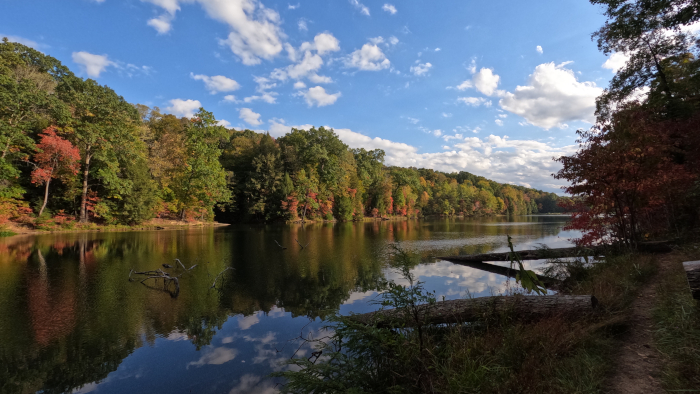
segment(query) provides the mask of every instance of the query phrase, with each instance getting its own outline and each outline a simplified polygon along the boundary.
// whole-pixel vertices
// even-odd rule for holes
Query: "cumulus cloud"
[[[330,33],[326,32],[315,35],[313,43],[306,42],[302,44],[300,48],[302,51],[307,50],[316,50],[319,55],[323,55],[329,52],[340,51],[339,40]]]
[[[263,123],[260,119],[261,115],[258,113],[256,113],[249,108],[241,108],[239,112],[239,118],[243,120],[247,123],[253,126],[257,126]]]
[[[322,86],[318,86],[307,89],[309,90],[302,95],[305,97],[307,103],[310,107],[315,105],[318,107],[320,107],[334,104],[341,95],[340,92],[333,94],[328,94]]]
[[[448,89],[456,89],[462,91],[473,88],[475,88],[480,92],[488,96],[491,96],[498,93],[497,88],[500,81],[500,76],[493,73],[493,70],[489,68],[482,68],[476,73],[476,65],[473,59],[468,68],[472,74],[474,74],[470,80],[466,80],[460,84],[454,87],[448,87]]]
[[[391,36],[388,41],[390,45],[394,45],[398,44],[399,40],[397,37],[393,36]]]
[[[370,12],[369,9],[357,0],[349,0],[350,3],[363,14],[369,16],[370,16]]]
[[[281,22],[279,14],[275,11],[267,8],[257,0],[238,0],[234,1],[218,0],[142,0],[153,4],[163,9],[164,13],[159,16],[148,21],[148,25],[154,27],[159,34],[167,33],[171,28],[176,14],[180,9],[181,4],[193,2],[198,3],[212,19],[225,23],[229,26],[230,32],[227,38],[219,42],[223,45],[228,46],[241,60],[243,64],[250,65],[260,64],[261,59],[271,59],[281,52],[283,48],[282,40],[284,35],[280,27]]]
[[[219,92],[227,92],[234,91],[240,88],[240,85],[235,80],[219,75],[215,76],[197,75],[190,73],[191,78],[195,80],[199,80],[204,82],[206,88],[211,94],[215,94]]]
[[[301,89],[306,88],[306,84],[305,83],[301,81],[298,81],[294,83],[294,88],[297,89]]]
[[[542,142],[530,140],[512,140],[505,136],[491,135],[485,138],[471,137],[464,138],[447,152],[419,153],[418,148],[410,145],[376,137],[372,138],[366,135],[347,129],[334,129],[340,139],[352,148],[383,149],[386,153],[386,165],[430,168],[446,172],[466,171],[484,176],[502,183],[513,182],[527,182],[533,187],[558,192],[565,183],[553,179],[550,174],[559,170],[560,165],[551,158],[571,154],[576,151],[576,145],[557,147]],[[450,140],[457,136],[442,136]]]
[[[492,69],[486,68],[481,68],[480,71],[475,74],[472,80],[475,88],[482,93],[488,96],[490,96],[494,94],[501,78],[498,75],[494,74]]]
[[[622,52],[617,52],[612,54],[611,54],[609,58],[603,63],[602,67],[606,69],[610,69],[614,74],[619,70],[624,67],[629,59],[629,56]]]
[[[501,119],[495,119],[495,123],[499,126],[503,126],[504,123],[503,122]]]
[[[482,105],[489,107],[493,104],[492,103],[491,101],[481,97],[460,97],[456,100],[459,102],[462,102],[467,105],[475,107]]]
[[[291,59],[295,63],[283,68],[278,68],[272,71],[270,78],[277,80],[284,81],[288,79],[299,79],[307,77],[314,83],[328,83],[333,81],[328,77],[320,77],[316,72],[323,66],[324,62],[322,55],[340,50],[339,42],[331,33],[322,33],[315,36],[313,42],[305,42],[299,47],[299,52],[303,52],[303,57],[299,58],[297,50],[292,46],[287,44],[287,50]]]
[[[202,105],[199,100],[190,100],[174,99],[170,101],[170,106],[165,108],[166,111],[176,116],[181,117],[192,118]]]
[[[229,128],[231,125],[232,124],[228,121],[224,119],[220,119],[222,120],[218,120],[216,124],[220,126],[225,126],[223,127]]]
[[[72,59],[76,64],[80,65],[83,70],[89,77],[96,78],[100,76],[100,75],[107,67],[116,65],[117,64],[109,60],[107,55],[98,55],[82,51],[81,52],[72,52]]]
[[[235,349],[224,347],[215,347],[208,350],[204,350],[202,355],[198,361],[190,362],[187,367],[188,368],[191,366],[214,365],[220,365],[233,360],[239,352]]]
[[[566,122],[579,120],[594,123],[595,98],[602,93],[602,89],[596,86],[595,82],[579,82],[572,70],[565,68],[567,62],[557,65],[553,63],[546,63],[537,66],[534,72],[530,76],[527,86],[517,86],[514,92],[504,92],[499,104],[503,109],[523,117],[531,124],[547,129],[554,127],[567,128]]]
[[[225,96],[223,101],[228,102],[237,103],[240,101],[234,96],[236,95],[227,95]]]
[[[382,9],[387,12],[393,15],[397,13],[397,10],[395,6],[387,3],[383,5]]]
[[[538,45],[537,47],[536,45],[536,51],[541,54],[543,53],[543,49],[542,47]]]
[[[356,68],[367,71],[377,71],[390,67],[390,62],[379,47],[375,44],[368,43],[363,45],[361,49],[354,51],[350,56],[345,59],[346,66]]]
[[[418,64],[415,66],[410,67],[410,70],[414,75],[419,76],[426,74],[429,72],[430,68],[432,68],[432,64],[428,62],[420,64]]]

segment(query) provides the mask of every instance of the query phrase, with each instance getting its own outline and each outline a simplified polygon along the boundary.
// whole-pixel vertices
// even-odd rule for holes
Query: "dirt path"
[[[615,373],[610,377],[609,386],[611,393],[628,394],[645,394],[664,393],[658,378],[661,370],[661,356],[654,346],[652,335],[653,325],[652,314],[655,301],[655,288],[660,278],[667,274],[673,263],[672,255],[659,255],[658,260],[658,272],[640,292],[637,299],[632,304],[628,329],[621,337],[622,344],[616,360],[617,367]]]

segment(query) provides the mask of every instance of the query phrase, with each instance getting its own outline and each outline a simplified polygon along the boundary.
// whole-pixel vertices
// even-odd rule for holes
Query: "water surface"
[[[220,228],[141,232],[54,234],[0,238],[0,392],[179,393],[274,393],[280,382],[266,376],[283,368],[287,358],[311,353],[310,346],[299,339],[324,336],[322,319],[332,313],[366,312],[376,309],[377,284],[384,279],[404,280],[387,266],[388,245],[395,243],[419,256],[421,263],[412,270],[440,300],[496,294],[514,285],[504,277],[434,259],[437,255],[467,254],[506,250],[506,233],[512,236],[517,249],[531,249],[539,243],[562,248],[577,233],[562,231],[566,216],[525,216],[512,218],[444,219],[303,225],[236,225]],[[176,258],[195,268],[181,276],[179,297],[174,298],[160,286],[147,286],[128,280],[130,270],[149,271],[173,263]],[[215,276],[227,267],[233,267],[218,279],[216,288],[211,289]],[[180,275],[183,269],[163,269]]]

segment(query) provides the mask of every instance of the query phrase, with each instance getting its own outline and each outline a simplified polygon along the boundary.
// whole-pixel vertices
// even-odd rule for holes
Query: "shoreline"
[[[173,220],[166,220],[158,219],[154,223],[153,219],[141,225],[130,226],[122,225],[101,225],[94,223],[89,223],[85,224],[85,228],[61,229],[51,230],[42,230],[32,229],[12,224],[5,226],[4,231],[13,233],[2,238],[8,238],[23,235],[40,235],[51,234],[109,232],[149,231],[171,230],[195,228],[214,227],[223,227],[230,226],[230,223],[210,222],[193,222],[189,223]]]

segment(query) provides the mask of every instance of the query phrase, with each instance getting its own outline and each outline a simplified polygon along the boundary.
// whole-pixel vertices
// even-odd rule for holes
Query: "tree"
[[[216,203],[226,203],[232,196],[227,184],[227,175],[219,160],[221,155],[220,142],[228,136],[225,127],[218,125],[216,119],[212,113],[200,108],[185,130],[186,164],[184,170],[175,179],[172,186],[179,203],[180,216],[184,220],[188,209],[200,208],[204,211],[211,211]]]
[[[38,215],[41,216],[47,204],[49,196],[49,186],[52,179],[72,176],[78,174],[80,156],[78,148],[72,145],[69,141],[62,138],[56,134],[56,128],[53,126],[44,130],[40,136],[40,142],[36,147],[40,150],[34,156],[34,160],[37,166],[32,173],[32,183],[39,184],[45,184],[45,189],[43,203]]]
[[[80,210],[80,222],[87,222],[88,218],[87,204],[91,171],[93,177],[100,181],[103,187],[112,191],[111,195],[120,195],[129,192],[130,184],[127,179],[120,177],[120,168],[119,159],[120,155],[133,153],[135,145],[139,143],[135,130],[139,122],[139,116],[137,110],[111,89],[92,80],[85,80],[75,77],[69,77],[57,90],[60,97],[70,105],[73,114],[66,129],[72,131],[72,139],[81,152],[83,174]]]

